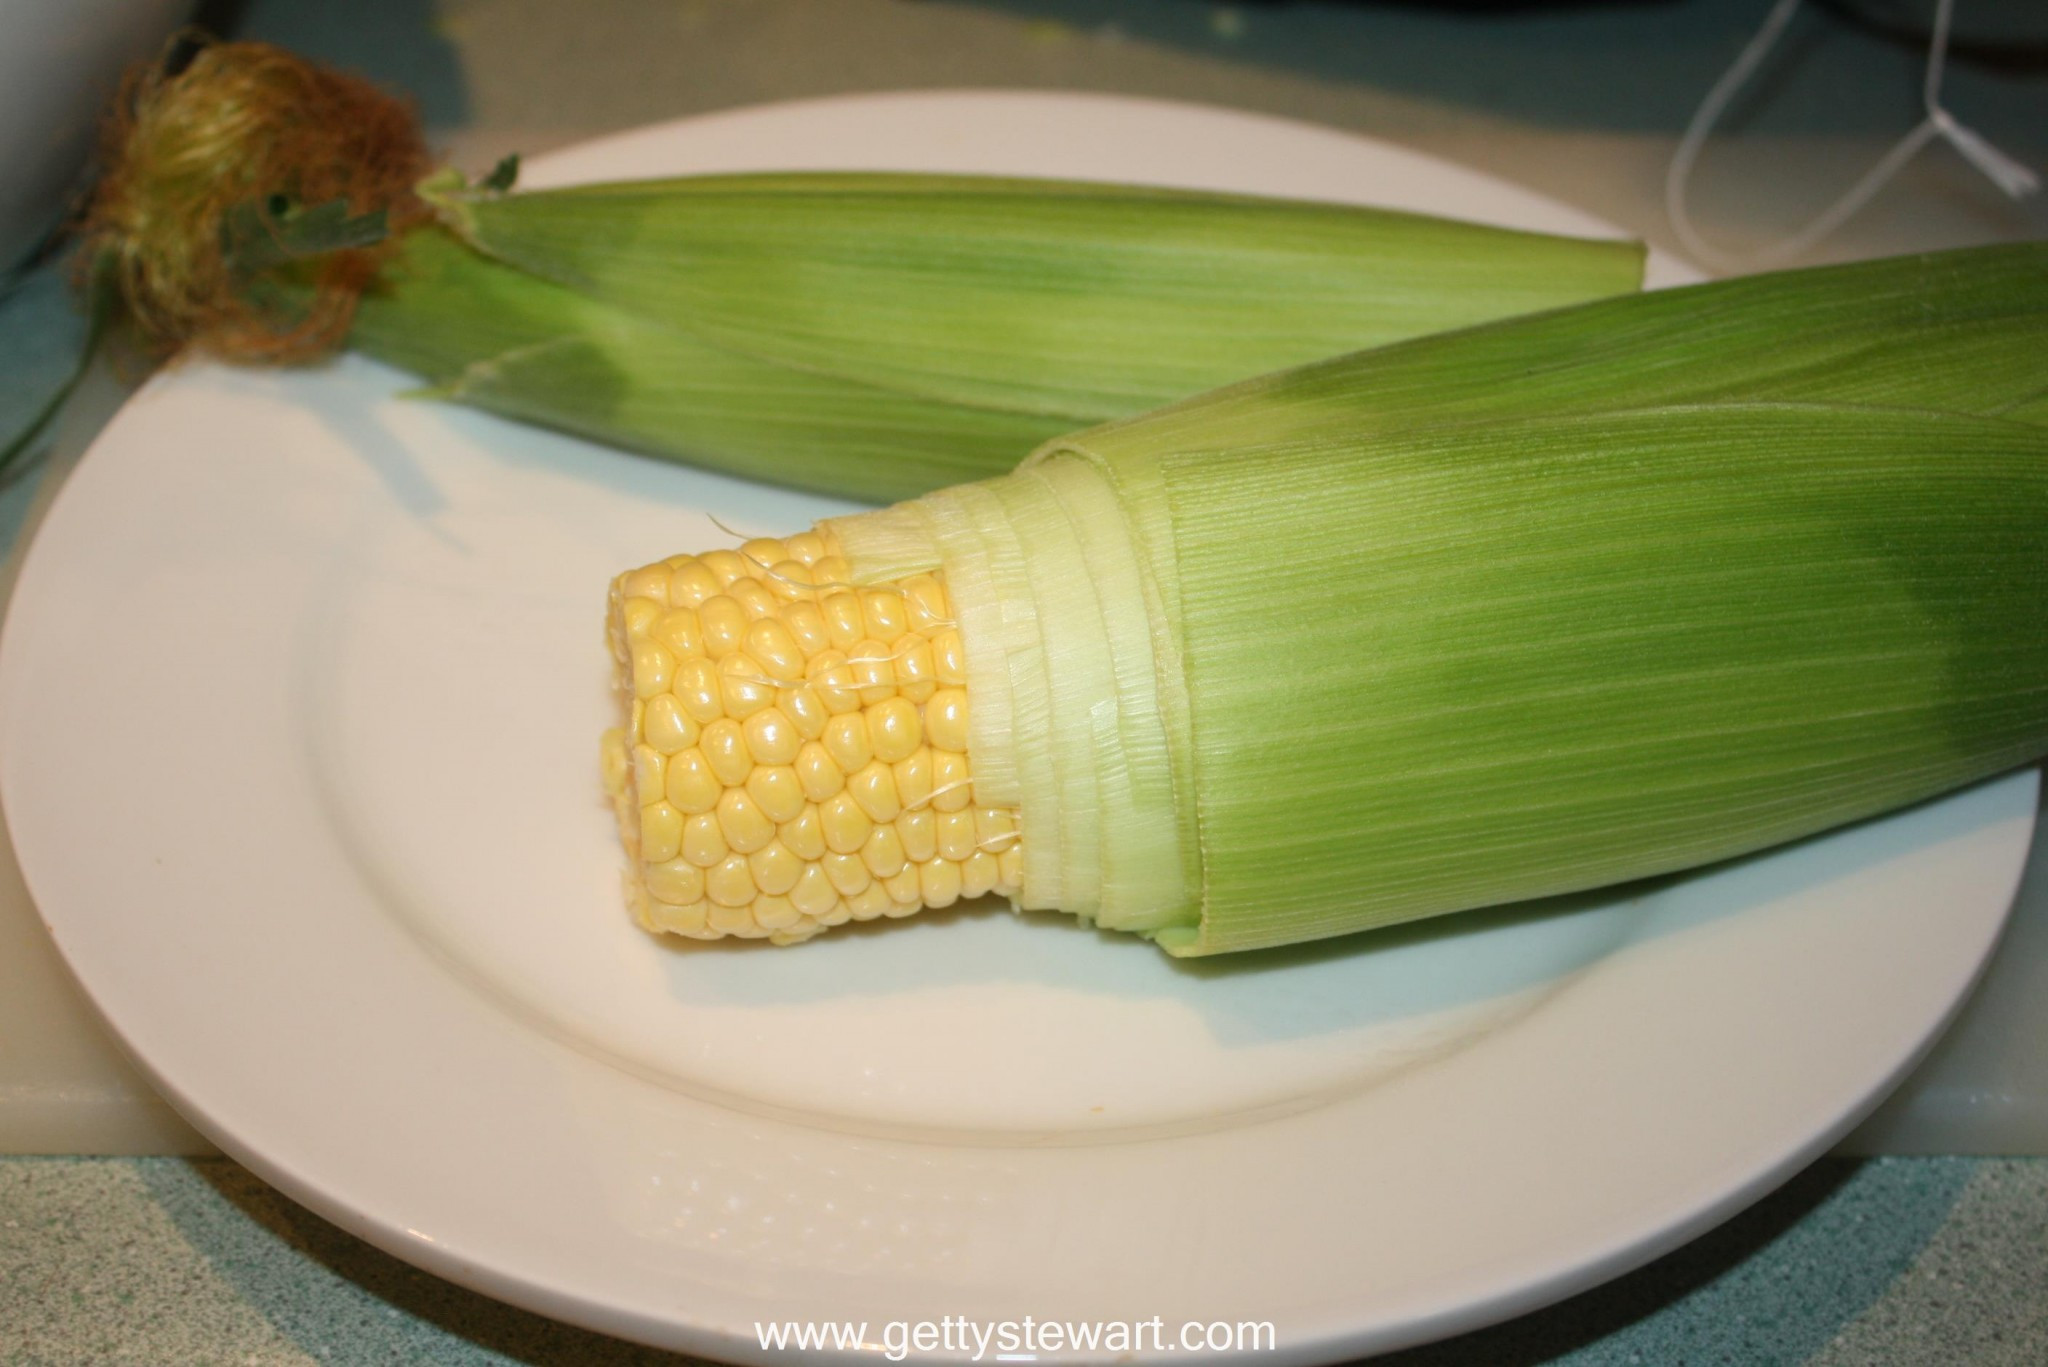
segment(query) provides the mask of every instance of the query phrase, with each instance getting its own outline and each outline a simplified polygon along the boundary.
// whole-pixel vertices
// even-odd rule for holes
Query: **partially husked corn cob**
[[[629,734],[612,744],[639,879],[682,900],[677,925],[797,939],[841,915],[819,894],[807,923],[773,893],[722,912],[661,801],[702,723],[669,721],[668,694],[768,709],[768,696],[797,678],[796,661],[764,625],[776,612],[803,623],[805,669],[881,658],[900,671],[871,707],[921,707],[925,734],[942,688],[966,694],[964,768],[976,803],[1018,832],[993,887],[1022,909],[1056,908],[1181,954],[1232,952],[1693,868],[1907,804],[2048,754],[2048,244],[1825,268],[1631,297],[1400,344],[1239,385],[1045,445],[1013,474],[830,520],[791,542],[679,560],[622,579],[613,619],[631,682]],[[682,653],[635,651],[687,602]],[[932,693],[918,703],[899,676],[934,645]],[[831,725],[808,694],[774,694],[802,725]],[[853,717],[862,678],[837,675],[832,698]],[[888,911],[910,911],[913,880],[896,871]],[[909,733],[864,707],[861,734]],[[754,585],[711,610],[713,584]],[[748,789],[736,762],[717,797]]]
[[[977,802],[968,735],[968,692],[963,647],[940,574],[854,587],[833,538],[811,533],[698,556],[680,555],[623,575],[614,583],[609,627],[628,717],[605,741],[606,778],[633,866],[627,880],[629,902],[645,927],[704,939],[732,935],[795,943],[833,925],[949,905],[961,897],[1017,894],[1022,884],[1021,836],[1013,807]]]

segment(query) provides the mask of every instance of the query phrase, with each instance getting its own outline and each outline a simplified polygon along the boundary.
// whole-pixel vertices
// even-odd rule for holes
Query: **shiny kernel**
[[[682,813],[668,803],[662,802],[642,808],[640,814],[640,857],[646,863],[662,863],[675,857],[681,845],[684,818]]]
[[[949,860],[937,859],[918,865],[919,899],[926,907],[939,908],[949,906],[961,896],[962,879],[959,865]]]
[[[803,739],[813,740],[821,736],[830,717],[814,688],[806,683],[794,688],[784,688],[777,694],[777,705]]]
[[[637,569],[625,575],[620,585],[621,592],[626,598],[639,597],[646,598],[666,607],[669,602],[669,573],[666,566],[658,564]]]
[[[854,853],[830,853],[819,862],[833,886],[843,897],[852,898],[871,886],[872,877],[863,861]]]
[[[745,789],[733,788],[722,794],[716,809],[717,822],[729,847],[739,854],[750,854],[769,844],[775,838],[775,826]]]
[[[844,651],[865,637],[866,631],[859,598],[852,592],[840,590],[825,594],[820,603],[832,645]]]
[[[965,651],[958,630],[949,629],[939,634],[933,642],[934,661],[937,679],[943,686],[959,686],[967,683]]]
[[[788,898],[780,895],[764,895],[756,898],[752,905],[752,913],[755,923],[768,930],[779,930],[791,928],[803,919],[802,915]]]
[[[759,663],[763,675],[785,685],[802,679],[805,656],[792,634],[782,622],[770,619],[753,622],[748,628],[743,643],[746,654]]]
[[[944,587],[937,578],[929,574],[920,574],[906,581],[902,586],[910,629],[923,634],[937,627],[951,625],[950,606]]]
[[[872,706],[894,696],[896,679],[894,664],[889,647],[878,640],[865,639],[856,643],[847,654],[854,684],[863,706]]]
[[[624,599],[620,612],[627,635],[634,637],[644,636],[665,612],[664,606],[650,598],[636,596]]]
[[[978,848],[972,813],[964,811],[938,813],[936,820],[937,852],[945,859],[957,862],[967,860]]]
[[[650,893],[662,902],[681,905],[699,902],[703,895],[703,876],[700,868],[684,859],[673,859],[659,863],[647,865],[643,871],[643,878]]]
[[[968,698],[965,690],[949,687],[934,693],[924,706],[924,722],[931,744],[939,749],[964,753],[968,747]]]
[[[703,641],[701,627],[696,612],[689,608],[675,608],[664,613],[648,628],[648,634],[680,660],[703,654]]]
[[[658,902],[650,904],[648,921],[652,929],[698,938],[712,938],[708,922],[709,905],[700,898],[686,904],[674,905]]]
[[[794,819],[802,813],[806,802],[806,794],[794,768],[788,765],[764,766],[755,769],[746,781],[746,791],[769,819],[779,825]]]
[[[848,775],[846,793],[841,797],[850,797],[874,822],[892,822],[902,810],[892,767],[876,760],[858,771]]]
[[[940,812],[955,813],[966,809],[972,803],[972,783],[968,763],[964,755],[947,750],[933,750],[932,755],[932,773],[933,783],[931,805]]]
[[[894,904],[885,887],[880,882],[871,882],[859,892],[848,896],[846,900],[852,919],[858,921],[869,921],[880,917],[893,908]]]
[[[728,718],[722,718],[705,726],[701,732],[699,747],[720,782],[729,787],[742,784],[754,767],[754,761],[746,746],[743,732],[739,723]]]
[[[819,808],[807,804],[797,815],[779,828],[778,836],[782,843],[801,859],[815,861],[823,858],[829,852],[824,838]]]
[[[701,725],[712,722],[724,715],[719,676],[714,662],[702,657],[685,660],[676,670],[671,689],[686,715]]]
[[[696,744],[701,729],[697,721],[690,717],[672,693],[666,693],[648,700],[639,727],[647,743],[663,755],[673,755]]]
[[[716,815],[710,812],[691,815],[684,828],[680,849],[682,857],[688,862],[700,868],[709,868],[726,859],[731,853]]]
[[[933,790],[932,751],[921,748],[892,765],[899,799],[904,809],[910,811],[928,806]]]
[[[784,624],[806,656],[814,655],[831,647],[831,638],[823,612],[812,602],[800,602],[793,605],[781,615]]]
[[[920,873],[915,865],[908,865],[894,875],[882,881],[896,908],[885,914],[893,916],[903,915],[920,907]]]
[[[914,703],[922,703],[929,699],[938,687],[932,653],[929,643],[913,636],[898,642],[894,662],[897,689],[903,697]]]
[[[900,872],[908,861],[903,844],[895,825],[882,824],[874,827],[860,850],[861,859],[875,877],[886,879]]]
[[[961,896],[970,898],[984,895],[996,886],[1000,878],[1000,867],[997,857],[985,851],[978,850],[961,863],[962,888]]]
[[[769,707],[748,717],[742,727],[747,749],[757,763],[768,765],[782,765],[792,763],[800,750],[802,742],[795,729],[779,709]]]
[[[728,588],[727,594],[741,605],[750,621],[770,620],[780,612],[782,604],[780,599],[769,586],[756,579],[747,579],[737,582]]]
[[[753,565],[757,571],[763,567],[772,565],[788,557],[784,542],[778,538],[761,537],[751,539],[743,543],[739,549],[739,554]]]
[[[763,576],[763,582],[781,601],[789,602],[813,597],[812,576],[809,567],[793,559],[784,559],[774,564]]]
[[[1000,853],[1003,848],[1015,844],[1017,839],[1015,817],[1008,808],[976,807],[975,814],[978,841],[982,847]]]
[[[722,707],[727,716],[744,721],[771,704],[776,692],[774,685],[765,679],[757,663],[743,653],[735,652],[724,657],[718,664]]]
[[[717,905],[728,907],[744,906],[752,902],[757,893],[747,859],[740,855],[732,855],[708,869],[705,876],[707,897]]]
[[[699,561],[693,558],[686,563],[672,569],[669,579],[668,602],[677,607],[695,607],[720,592],[719,580]]]
[[[666,766],[665,793],[668,801],[680,810],[693,815],[711,811],[724,788],[701,750],[690,748],[670,758]]]
[[[913,863],[923,863],[936,855],[936,815],[928,810],[905,811],[894,824],[907,859]]]
[[[816,918],[829,911],[839,900],[840,895],[831,882],[823,867],[815,862],[804,865],[796,883],[788,894],[794,905],[805,914]]]
[[[708,923],[712,929],[723,934],[744,938],[764,938],[767,932],[754,923],[750,901],[736,905],[725,905],[713,901],[708,910]]]
[[[827,552],[824,538],[813,530],[786,537],[785,548],[789,557],[798,561],[808,567],[812,567]]]
[[[853,713],[834,717],[828,724],[823,735],[823,746],[844,773],[856,772],[866,766],[873,758],[869,733],[864,718],[859,714]]]
[[[1023,885],[1023,853],[1020,847],[1013,845],[998,857],[1002,886],[1012,889],[1021,889]]]
[[[852,853],[861,849],[873,829],[873,821],[849,793],[842,792],[819,805],[820,822],[826,844],[834,853]]]
[[[838,554],[833,553],[822,556],[813,565],[814,582],[821,587],[832,585],[844,586],[851,584],[851,569],[845,558]]]
[[[763,893],[778,896],[788,893],[795,887],[805,867],[804,862],[779,842],[772,841],[749,854],[748,865],[755,885]]]
[[[807,663],[806,678],[812,685],[826,711],[834,715],[841,715],[858,710],[861,700],[855,687],[852,669],[844,654],[836,649],[829,649],[813,656]]]
[[[738,581],[751,575],[752,565],[735,550],[721,549],[703,553],[697,558],[711,572],[722,591]]]
[[[635,696],[644,701],[668,689],[675,666],[675,659],[665,648],[651,641],[643,640],[635,644],[633,651],[632,670]]]
[[[859,595],[860,608],[867,636],[886,644],[892,644],[907,631],[908,613],[902,596],[894,591],[883,589],[869,589]]]
[[[707,600],[697,608],[697,612],[703,636],[705,653],[717,660],[739,649],[749,618],[741,604],[724,593]]]
[[[813,919],[820,928],[828,928],[846,923],[851,917],[851,910],[843,900],[835,900],[833,904],[820,912],[813,914]]]
[[[866,709],[865,718],[871,752],[875,759],[892,764],[915,753],[923,740],[923,730],[916,705],[897,696],[886,700]]]
[[[815,740],[801,746],[793,768],[806,797],[813,802],[822,802],[844,790],[844,773],[825,746]]]
[[[643,744],[634,747],[633,756],[637,805],[644,807],[663,799],[666,761],[664,757],[650,746]]]

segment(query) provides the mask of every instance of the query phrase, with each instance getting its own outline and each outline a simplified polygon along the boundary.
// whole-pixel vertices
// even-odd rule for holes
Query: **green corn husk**
[[[411,232],[357,311],[351,345],[428,379],[428,393],[659,456],[844,496],[885,501],[1004,471],[1043,440],[1258,373],[1415,335],[1636,289],[1643,259],[1639,245],[1523,233],[1382,210],[1180,191],[984,177],[823,173],[702,177],[511,194],[437,181],[423,188],[447,226]]]
[[[971,525],[927,544],[926,565],[950,571],[963,536],[992,541],[1064,515],[1073,535],[1031,542],[1029,573],[950,579],[962,624],[992,616],[1036,622],[1018,639],[1075,669],[970,662],[973,753],[1054,755],[1050,781],[1021,791],[1020,823],[1058,895],[1027,885],[1020,901],[1150,935],[1175,955],[1257,948],[1666,873],[1739,855],[1911,803],[2048,754],[2048,245],[2026,244],[1770,275],[1614,300],[1413,341],[1270,376],[1045,445],[1016,475],[918,502]],[[858,578],[916,559],[873,533],[913,523],[894,511],[833,520]],[[1012,702],[984,724],[979,689],[991,669],[1007,669]],[[1093,614],[1060,595],[1077,581],[1098,590]],[[1095,571],[1110,541],[1137,572]],[[1138,659],[1151,666],[1150,687],[1130,686]]]

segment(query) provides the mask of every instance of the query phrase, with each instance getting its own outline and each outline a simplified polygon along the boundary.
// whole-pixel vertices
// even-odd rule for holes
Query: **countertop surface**
[[[438,146],[470,168],[648,122],[764,101],[864,90],[976,87],[1104,90],[1213,103],[1350,128],[1499,175],[1577,205],[1670,248],[1662,178],[1686,119],[1763,18],[1763,1],[1691,0],[1597,6],[1402,6],[1178,0],[596,0],[570,7],[533,0],[256,0],[202,7],[201,21],[228,35],[267,38],[354,68],[413,94]],[[0,1158],[0,1362],[624,1361],[656,1356],[500,1306],[401,1264],[321,1222],[217,1155],[125,1063],[67,977],[0,841],[0,1153],[56,1156]],[[1390,1362],[2035,1362],[2048,1356],[2048,1161],[2048,1139],[2048,860],[2038,843],[2012,922],[1986,981],[1934,1056],[1845,1147],[1842,1155],[1825,1160],[1733,1222],[1637,1273],[1527,1318]],[[1841,4],[1803,16],[1699,165],[1693,211],[1708,239],[1733,252],[1775,241],[1823,206],[1916,121],[1924,51],[1855,16],[1917,7]],[[1945,146],[1933,145],[1804,261],[2048,236],[2043,201],[2012,202]],[[1961,0],[1958,35],[2006,39],[1990,60],[1951,63],[1948,107],[2022,163],[2048,165],[2048,27],[2022,5]],[[58,270],[47,262],[21,273],[0,296],[0,440],[60,385],[84,338]],[[92,372],[45,436],[39,463],[0,486],[0,596],[5,594],[40,507],[124,396],[129,378]]]

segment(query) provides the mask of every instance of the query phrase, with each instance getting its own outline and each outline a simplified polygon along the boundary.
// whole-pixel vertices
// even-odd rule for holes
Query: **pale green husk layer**
[[[1522,233],[1365,208],[1129,187],[980,177],[820,173],[702,177],[523,193],[426,186],[450,229],[414,231],[359,314],[351,342],[365,352],[426,377],[434,394],[641,451],[843,496],[886,501],[1005,471],[1045,439],[1267,371],[1420,334],[1637,289],[1643,257],[1639,245]]]
[[[1022,771],[1026,841],[1056,878],[1064,909],[1190,955],[1255,948],[1654,875],[1731,857],[1910,803],[2048,754],[2048,246],[2029,244],[1759,277],[1598,303],[1396,345],[1260,379],[1046,445],[1017,475],[942,496],[990,541],[1023,546],[1032,562],[954,585],[960,611],[1009,623],[994,661],[1013,691],[1007,736],[974,734]]]

